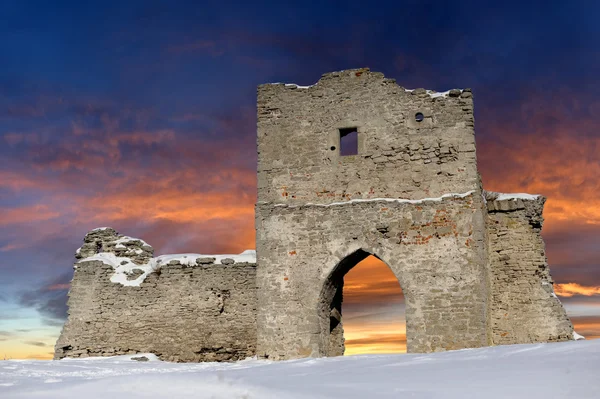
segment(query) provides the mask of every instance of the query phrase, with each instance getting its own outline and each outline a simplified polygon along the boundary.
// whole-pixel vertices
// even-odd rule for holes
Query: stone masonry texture
[[[545,246],[540,234],[543,222],[542,213],[545,197],[539,197],[534,200],[524,201],[519,199],[498,201],[493,199],[494,192],[487,204],[489,214],[488,221],[488,232],[490,247],[489,257],[491,288],[490,296],[491,312],[491,331],[493,344],[507,344],[560,341],[572,338],[573,327],[552,287],[553,282],[550,275],[545,254]]]
[[[324,207],[315,205],[266,207],[258,210],[263,218],[259,221],[257,235],[259,262],[258,283],[259,287],[258,355],[276,359],[295,357],[328,355],[331,302],[344,275],[350,268],[370,254],[376,255],[386,263],[398,278],[405,295],[408,351],[425,352],[483,346],[487,345],[486,326],[486,301],[485,270],[481,262],[481,250],[484,246],[484,236],[477,233],[482,222],[476,204],[483,202],[481,197],[471,195],[465,198],[448,198],[441,201],[428,201],[418,205],[381,201],[354,203]]]
[[[254,355],[256,339],[256,307],[255,264],[244,263],[214,264],[214,258],[200,259],[197,265],[192,267],[173,261],[147,276],[140,286],[126,286],[109,281],[114,272],[113,267],[97,260],[87,261],[83,257],[76,265],[68,300],[69,311],[67,320],[55,347],[55,358],[72,357],[105,356],[150,352],[165,360],[183,362],[239,360]],[[93,231],[86,236],[84,247],[90,242],[98,243],[106,250],[115,239],[116,232],[112,229]]]
[[[174,260],[157,268],[152,247],[142,240],[126,237],[107,227],[89,232],[76,255],[77,261],[69,295],[69,316],[55,348],[55,358],[97,356],[150,352],[170,361],[230,361],[252,356],[277,360],[304,357],[336,356],[344,354],[343,291],[344,275],[367,256],[374,255],[386,263],[397,278],[406,298],[407,352],[429,352],[503,344],[573,340],[573,327],[553,290],[541,234],[544,196],[504,195],[483,191],[477,167],[472,92],[468,89],[437,93],[422,89],[406,90],[381,74],[363,68],[325,74],[314,86],[304,87],[288,84],[259,85],[257,106],[258,198],[255,210],[256,240],[256,263],[236,262],[230,259],[201,258],[192,263]],[[341,155],[341,136],[349,129],[357,132],[357,154]],[[143,279],[140,285],[129,286],[114,279],[117,265],[110,258],[127,267],[126,280]]]

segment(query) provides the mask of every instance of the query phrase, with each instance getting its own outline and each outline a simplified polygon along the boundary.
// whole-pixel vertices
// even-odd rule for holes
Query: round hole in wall
[[[415,115],[415,120],[418,122],[422,122],[424,120],[424,116],[423,113],[419,112],[418,111]]]
[[[331,146],[330,149],[331,150],[333,151],[337,148],[335,146]]]

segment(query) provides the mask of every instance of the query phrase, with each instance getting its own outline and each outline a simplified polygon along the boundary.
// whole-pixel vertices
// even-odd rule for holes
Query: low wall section
[[[77,256],[81,258],[76,265],[69,296],[69,316],[55,348],[55,358],[72,357],[103,356],[149,352],[154,353],[164,360],[177,361],[222,361],[243,359],[255,354],[256,338],[256,265],[253,250],[239,255],[168,255],[151,259],[152,248],[141,240],[120,236],[112,228],[89,232]]]

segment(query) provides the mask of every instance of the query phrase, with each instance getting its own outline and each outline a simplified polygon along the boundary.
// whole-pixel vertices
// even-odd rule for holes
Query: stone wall
[[[307,87],[285,84],[267,84],[258,87],[258,201],[256,209],[259,302],[257,355],[277,359],[343,353],[343,323],[338,324],[334,315],[343,305],[335,303],[343,284],[343,275],[362,257],[373,254],[384,260],[399,279],[407,302],[407,347],[409,352],[424,352],[486,345],[487,255],[481,185],[476,162],[472,95],[469,89],[437,93],[422,89],[407,90],[381,75],[363,68],[325,74],[315,85]],[[340,129],[355,128],[358,132],[357,154],[341,156],[340,151]],[[388,202],[383,199],[404,199],[413,201]]]
[[[255,354],[256,334],[256,308],[255,263],[236,263],[235,257],[187,255],[152,258],[152,247],[140,240],[121,236],[112,229],[90,231],[77,255],[80,259],[76,266],[69,294],[69,315],[55,348],[55,358],[98,356],[151,352],[165,360],[176,361],[222,361],[243,359]],[[128,260],[131,266],[125,273],[124,283],[110,281],[119,276],[115,268],[128,266]],[[151,259],[166,260],[163,265]],[[152,262],[152,271],[145,267]]]
[[[485,262],[484,222],[479,211],[482,201],[481,195],[465,194],[418,202],[379,200],[326,205],[277,206],[258,205],[257,238],[259,302],[257,356],[276,359],[339,354],[340,338],[331,328],[332,304],[336,307],[335,296],[345,273],[369,254],[375,254],[388,265],[400,282],[406,301],[407,347],[409,352],[426,352],[484,346],[488,344],[486,329],[486,306],[487,300]],[[330,342],[330,331],[336,343]]]
[[[258,201],[296,204],[308,202],[324,203],[359,198],[398,198],[419,199],[451,193],[462,193],[479,188],[480,182],[476,162],[473,111],[473,103],[470,90],[452,90],[444,94],[430,92],[423,89],[408,91],[380,73],[371,72],[365,68],[325,74],[313,87],[301,88],[295,85],[267,84],[258,86]],[[340,156],[340,128],[358,127],[358,156]],[[416,113],[423,113],[423,121],[416,122]]]
[[[247,251],[239,255],[201,255],[193,254],[153,256],[153,248],[140,239],[123,236],[108,227],[90,231],[76,255],[77,261],[69,299],[69,316],[56,346],[55,358],[116,355],[151,351],[166,360],[179,361],[235,360],[254,355],[274,359],[344,354],[343,317],[343,278],[352,267],[372,253],[384,261],[398,278],[406,300],[407,352],[427,352],[504,344],[573,340],[573,328],[554,292],[541,236],[543,197],[483,193],[476,161],[472,95],[469,89],[436,93],[422,89],[407,90],[381,75],[364,68],[324,74],[317,84],[307,87],[285,84],[267,84],[258,87],[258,200],[256,206],[256,255]],[[340,129],[357,128],[358,152],[354,155],[340,156]]]
[[[490,327],[493,344],[514,344],[561,341],[573,339],[573,327],[561,303],[554,293],[541,232],[543,222],[542,211],[546,199],[541,196],[519,195],[499,195],[495,193],[486,193],[488,213],[487,225],[489,241],[490,287]]]

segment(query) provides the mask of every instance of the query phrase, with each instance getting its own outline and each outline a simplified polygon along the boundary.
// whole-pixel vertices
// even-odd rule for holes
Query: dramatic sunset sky
[[[238,253],[254,246],[254,204],[256,196],[256,85],[269,82],[315,83],[324,72],[365,66],[384,73],[406,88],[450,89],[471,87],[474,95],[478,160],[485,188],[496,191],[540,193],[548,197],[543,234],[556,289],[579,333],[591,338],[600,336],[600,23],[600,3],[591,1],[369,1],[320,2],[254,1],[37,1],[5,0],[0,3],[0,358],[50,357],[66,313],[66,300],[75,252],[87,231],[99,226],[110,226],[125,234],[147,240],[158,254],[179,252]],[[344,317],[349,353],[399,351],[404,349],[403,301],[397,281],[385,266],[368,259],[346,278]]]

